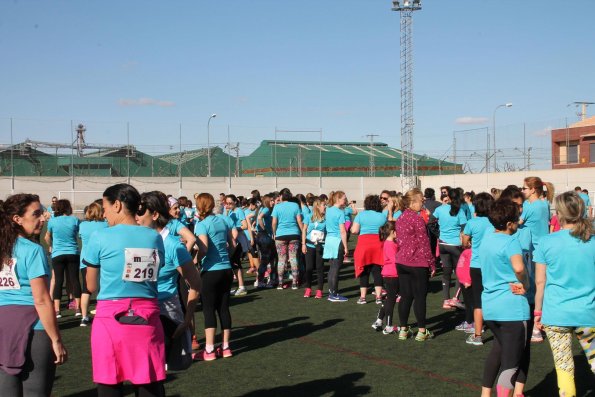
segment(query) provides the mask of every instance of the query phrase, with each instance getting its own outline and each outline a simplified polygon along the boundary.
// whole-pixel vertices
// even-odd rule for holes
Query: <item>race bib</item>
[[[158,252],[156,249],[144,248],[125,248],[125,262],[124,271],[122,277],[123,281],[135,282],[156,281],[157,279],[158,268],[160,263]]]
[[[0,272],[0,290],[20,290],[21,288],[20,284],[17,278],[15,270],[17,262],[17,258],[11,258],[8,262],[3,264],[2,269]]]

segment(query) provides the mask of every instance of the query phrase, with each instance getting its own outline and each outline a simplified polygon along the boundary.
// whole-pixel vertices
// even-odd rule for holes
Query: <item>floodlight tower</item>
[[[413,132],[414,127],[413,108],[413,92],[412,85],[413,63],[412,24],[412,16],[413,12],[421,9],[421,0],[392,0],[392,11],[400,11],[400,75],[401,97],[401,180],[403,191],[407,190],[416,186],[416,182],[415,177],[417,173],[413,151]]]

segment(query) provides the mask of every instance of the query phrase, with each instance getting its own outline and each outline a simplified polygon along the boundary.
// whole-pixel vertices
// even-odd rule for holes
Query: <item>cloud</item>
[[[143,98],[135,99],[122,98],[117,101],[120,106],[152,106],[167,107],[171,107],[175,106],[175,102],[171,101],[166,101],[149,98]]]
[[[549,136],[553,128],[550,126],[547,127],[543,129],[531,132],[531,135],[538,137],[544,137]]]
[[[483,124],[487,123],[490,119],[483,117],[476,117],[466,116],[464,117],[460,117],[455,120],[456,125],[457,124],[464,125],[479,124]]]

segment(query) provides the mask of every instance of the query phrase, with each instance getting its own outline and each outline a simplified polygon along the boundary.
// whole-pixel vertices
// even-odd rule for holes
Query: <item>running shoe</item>
[[[80,310],[76,310],[75,315],[75,317],[79,317],[82,316],[82,312]]]
[[[367,303],[365,298],[364,297],[360,297],[357,301],[356,303],[362,305]]]
[[[298,284],[294,282],[295,283],[292,283],[291,289],[293,290],[297,290],[298,288]]]
[[[382,328],[383,323],[381,319],[376,319],[374,323],[373,323],[371,327],[375,330],[378,331],[380,331]]]
[[[60,312],[61,311],[57,311],[55,312],[56,314],[56,318],[58,319],[62,318],[62,316]]]
[[[76,308],[76,301],[74,300],[70,300],[68,304],[67,308],[71,310],[75,310]]]
[[[233,356],[233,354],[230,348],[228,347],[224,349],[223,350],[220,346],[217,350],[217,353],[218,357],[227,358],[229,358]]]
[[[401,301],[401,297],[402,296],[398,295],[396,297],[396,303],[399,303]]]
[[[91,324],[90,318],[88,317],[84,317],[81,319],[80,326],[81,327],[86,327]]]
[[[418,331],[417,336],[416,334],[415,340],[421,342],[425,341],[434,337],[434,334],[427,329],[423,332]]]
[[[401,327],[398,337],[399,340],[405,340],[412,336],[412,332],[409,327]]]
[[[482,337],[481,336],[477,336],[473,333],[474,334],[469,334],[466,339],[466,343],[469,344],[477,346],[479,346],[483,345]]]
[[[321,290],[317,290],[315,295],[315,299],[322,299],[322,297],[323,295]]]
[[[303,297],[306,298],[310,298],[311,296],[311,288],[306,288],[304,292],[304,293]]]
[[[459,331],[463,331],[467,333],[473,333],[474,331],[474,325],[469,323],[465,321],[463,321],[463,322],[455,327],[455,330]]]
[[[332,302],[345,302],[349,299],[336,293],[335,294],[329,295],[328,300]]]
[[[251,274],[255,273],[255,269],[253,268],[251,268],[247,270],[246,273],[247,274]]]
[[[259,285],[259,284],[258,280],[255,280],[253,285],[255,286],[253,287],[258,287]]]
[[[395,332],[395,330],[393,326],[387,326],[383,329],[382,333],[385,335],[394,334]]]
[[[448,310],[450,310],[454,308],[451,306],[451,302],[450,299],[443,301],[443,304],[442,308]]]
[[[382,300],[381,298],[377,298],[376,297],[375,302],[377,305],[382,304]]]
[[[456,298],[452,298],[449,303],[450,303],[451,307],[462,310],[465,310],[465,306],[460,300]]]
[[[234,296],[243,296],[247,295],[247,291],[246,291],[245,287],[240,287],[235,291]]]
[[[217,357],[216,350],[214,350],[210,353],[205,350],[203,350],[193,355],[194,360],[199,361],[212,361],[216,359]]]
[[[192,339],[192,344],[191,346],[192,350],[200,350],[200,345],[196,338],[196,336],[193,336]]]
[[[543,338],[542,334],[540,330],[535,328],[536,329],[533,329],[530,342],[533,343],[539,343],[543,342]]]

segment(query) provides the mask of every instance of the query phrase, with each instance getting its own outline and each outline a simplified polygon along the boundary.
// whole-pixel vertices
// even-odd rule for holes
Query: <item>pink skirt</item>
[[[159,317],[159,307],[157,299],[124,298],[119,300],[106,300],[98,301],[96,314],[92,325],[91,340],[93,379],[94,383],[111,384],[117,384],[127,380],[134,384],[145,384],[165,380],[165,358],[164,333]],[[148,325],[133,325],[123,324],[117,321],[115,316],[127,312],[130,305],[136,315],[140,316],[148,321]]]

